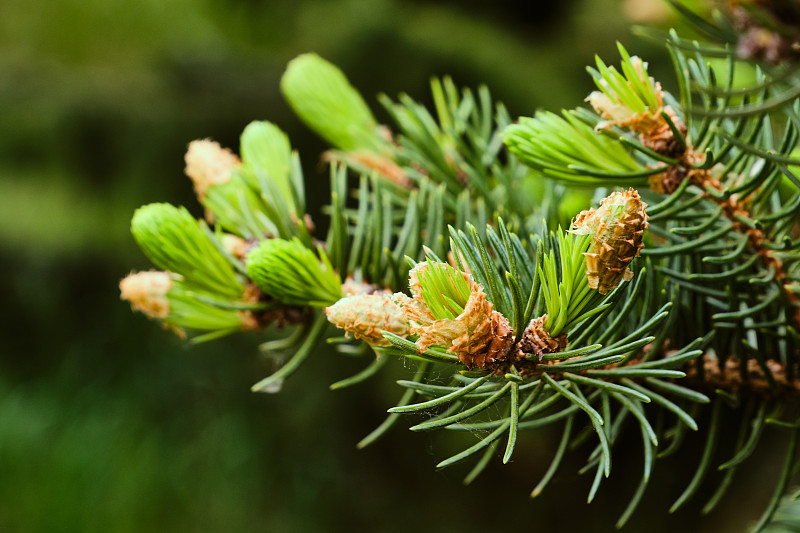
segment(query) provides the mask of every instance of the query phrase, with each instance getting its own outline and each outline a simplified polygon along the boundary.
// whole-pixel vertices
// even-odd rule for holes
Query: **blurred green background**
[[[270,119],[286,131],[303,158],[306,175],[318,194],[310,203],[315,211],[326,201],[328,178],[318,159],[325,146],[300,124],[279,95],[278,80],[286,63],[299,52],[314,51],[339,65],[377,110],[374,94],[406,92],[427,102],[429,76],[449,73],[462,85],[488,84],[514,115],[577,105],[592,87],[584,68],[597,53],[615,63],[617,38],[654,63],[652,72],[666,79],[670,68],[659,48],[632,39],[628,30],[632,17],[668,24],[666,8],[657,0],[465,1],[336,0],[324,1],[101,0],[5,1],[0,4],[0,251],[3,314],[0,353],[0,532],[268,531],[491,531],[518,528],[564,531],[610,531],[640,476],[638,435],[624,443],[611,480],[590,509],[583,504],[591,480],[576,475],[579,460],[563,466],[564,475],[536,502],[526,497],[547,466],[557,435],[525,436],[511,466],[494,465],[469,488],[459,484],[466,470],[436,472],[433,465],[461,443],[402,430],[361,452],[354,444],[375,427],[400,393],[390,375],[354,389],[330,392],[327,384],[356,372],[366,362],[321,351],[276,395],[253,395],[248,387],[275,367],[256,353],[257,336],[227,339],[191,349],[119,300],[117,282],[131,270],[150,268],[128,233],[133,209],[152,200],[184,204],[200,215],[189,181],[183,175],[183,153],[190,139],[210,137],[236,149],[240,132],[251,119]],[[696,507],[669,519],[666,510],[697,459],[683,456],[660,470],[663,498],[655,487],[626,531],[735,531],[757,511],[736,504],[709,520],[699,520]],[[757,507],[767,497],[747,495]]]

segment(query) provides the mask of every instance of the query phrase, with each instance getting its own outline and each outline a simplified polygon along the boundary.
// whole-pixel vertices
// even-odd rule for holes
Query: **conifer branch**
[[[727,472],[703,509],[717,507],[740,464],[755,453],[768,425],[788,431],[789,443],[773,496],[756,530],[766,528],[796,472],[797,427],[795,407],[800,357],[800,183],[796,147],[800,132],[800,80],[796,44],[800,29],[780,17],[768,1],[730,17],[703,18],[673,0],[671,4],[713,42],[699,42],[670,33],[649,35],[667,45],[680,92],[672,96],[649,74],[647,63],[619,45],[619,68],[598,58],[588,70],[597,87],[583,107],[557,113],[542,111],[514,122],[486,88],[460,90],[450,78],[431,80],[432,111],[408,95],[378,97],[392,123],[380,126],[368,102],[336,66],[311,53],[290,62],[280,88],[299,118],[332,145],[323,159],[330,164],[329,234],[319,241],[307,211],[299,156],[275,124],[255,121],[243,131],[239,156],[208,139],[191,143],[185,167],[207,217],[198,223],[185,208],[153,203],[134,214],[131,231],[145,254],[162,271],[133,274],[120,283],[122,297],[137,309],[197,343],[241,331],[261,331],[271,325],[295,327],[294,333],[264,346],[295,351],[284,366],[253,388],[273,391],[309,359],[335,325],[341,335],[328,341],[341,352],[376,355],[357,374],[333,383],[336,390],[410,363],[417,369],[413,380],[397,380],[404,393],[384,423],[357,445],[362,448],[376,440],[407,413],[427,413],[411,429],[479,432],[478,441],[437,464],[441,468],[477,457],[464,483],[474,481],[504,442],[502,461],[507,464],[521,445],[519,434],[556,423],[562,434],[546,472],[530,496],[538,496],[555,476],[566,455],[589,440],[593,446],[582,472],[595,472],[588,499],[592,501],[611,468],[615,446],[632,425],[642,441],[642,475],[617,523],[624,526],[644,495],[658,459],[680,451],[686,430],[701,432],[705,443],[698,467],[669,511],[677,510],[702,491],[707,474],[718,468]],[[601,201],[566,223],[557,201],[573,186],[602,190]],[[733,453],[720,458],[715,446],[727,428],[723,408],[742,414]],[[734,86],[737,70],[745,60],[760,62],[749,88]]]

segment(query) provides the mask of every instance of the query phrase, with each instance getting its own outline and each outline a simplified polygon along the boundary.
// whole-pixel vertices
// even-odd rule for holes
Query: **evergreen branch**
[[[202,151],[187,153],[187,170],[215,231],[193,219],[186,210],[157,204],[138,211],[131,229],[148,258],[169,272],[154,273],[155,286],[123,294],[133,305],[178,331],[200,332],[194,343],[275,323],[308,321],[310,307],[322,307],[335,325],[373,345],[378,357],[357,374],[330,386],[335,389],[364,381],[383,368],[391,355],[419,361],[415,379],[398,381],[406,390],[383,424],[359,443],[361,448],[385,433],[401,413],[440,410],[411,430],[489,431],[478,442],[439,463],[440,469],[482,453],[463,482],[469,483],[484,469],[507,433],[503,462],[509,462],[521,431],[566,421],[551,464],[530,496],[536,497],[552,479],[568,450],[595,434],[598,440],[581,472],[596,470],[587,499],[593,500],[611,465],[611,449],[635,419],[642,437],[644,472],[617,525],[626,523],[648,486],[655,460],[680,450],[686,430],[702,431],[706,441],[699,467],[669,511],[673,513],[697,493],[724,432],[721,401],[744,417],[732,457],[719,468],[727,470],[703,510],[713,509],[731,484],[735,468],[754,453],[767,423],[792,432],[784,467],[758,529],[769,523],[794,472],[798,425],[777,417],[794,392],[800,313],[800,244],[793,219],[800,202],[793,150],[800,132],[795,69],[763,67],[747,89],[734,88],[734,77],[741,75],[731,42],[738,36],[720,18],[711,23],[670,1],[706,34],[727,41],[723,46],[687,41],[671,31],[666,39],[680,87],[680,100],[661,89],[642,61],[619,45],[620,70],[598,59],[590,72],[599,90],[587,98],[592,108],[522,117],[515,125],[485,87],[459,90],[449,78],[431,80],[432,111],[407,95],[380,98],[397,133],[377,124],[367,104],[338,68],[310,53],[292,62],[280,86],[298,116],[336,148],[324,157],[331,164],[330,230],[318,247],[305,214],[305,194],[300,163],[284,134],[268,122],[251,123],[241,137],[241,160],[214,143],[194,145]],[[580,212],[567,233],[558,225],[559,196],[569,190],[542,177],[594,188],[633,183],[653,189],[642,193],[650,208],[632,191],[612,193],[597,209]],[[254,390],[273,390],[298,367],[326,334],[325,316],[317,311],[306,338],[301,329],[266,349],[297,349],[286,365],[254,386]],[[717,388],[709,424],[699,424],[698,409]],[[769,392],[774,411],[768,417],[766,399],[754,410],[747,395]],[[573,438],[574,422],[582,410],[592,425]],[[333,342],[340,351],[364,352],[366,344]],[[442,367],[450,382],[426,373],[431,361]],[[543,197],[527,198],[522,185],[536,185]],[[361,175],[356,190],[348,189],[348,170]],[[645,242],[646,265],[631,264]],[[674,426],[664,431],[659,416],[674,416]],[[724,69],[708,63],[714,56],[725,59]],[[668,440],[668,447],[656,455],[655,446]],[[410,296],[376,288],[405,289]]]
[[[686,426],[694,431],[698,431],[698,426],[694,418],[683,409],[673,402],[665,397],[634,382],[628,378],[623,378],[621,382],[631,388],[647,396],[655,403],[674,413]]]
[[[505,452],[503,456],[503,464],[507,464],[509,461],[512,455],[516,445],[519,422],[520,411],[519,400],[519,384],[511,380],[511,385],[510,404],[509,408],[510,412],[509,423],[509,431],[507,444]]]
[[[506,421],[486,437],[474,445],[455,455],[438,463],[436,468],[444,468],[452,465],[465,459],[489,445],[501,436],[509,427],[511,421]],[[536,400],[542,389],[541,387],[537,387],[526,399],[519,408],[520,412],[523,412]],[[513,382],[509,382],[506,387],[511,386]]]
[[[736,469],[732,467],[725,472],[722,480],[719,484],[716,490],[708,500],[701,510],[701,514],[708,514],[716,507],[726,492],[732,482]],[[743,443],[746,435],[745,424],[741,425],[739,433],[737,437],[736,448],[740,447]],[[747,406],[743,414],[745,419],[751,415],[752,402],[748,402]]]
[[[576,374],[565,372],[562,376],[568,380],[576,383],[600,388],[608,390],[613,395],[616,393],[627,395],[637,399],[642,402],[649,403],[651,398],[631,388],[606,381],[590,378]]]

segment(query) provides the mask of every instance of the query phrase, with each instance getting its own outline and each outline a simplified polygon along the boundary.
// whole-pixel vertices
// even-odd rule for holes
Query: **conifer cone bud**
[[[324,309],[329,321],[357,339],[362,339],[373,346],[391,346],[390,342],[383,337],[382,332],[386,331],[404,337],[409,334],[409,323],[399,305],[394,301],[390,292],[386,291],[382,291],[370,294],[361,294],[344,297],[331,306]]]
[[[528,354],[536,354],[541,360],[541,356],[545,354],[560,352],[567,346],[567,336],[566,332],[554,338],[545,330],[544,326],[548,315],[546,315],[532,319],[528,326],[525,330],[517,346],[521,358]]]
[[[587,278],[590,287],[598,290],[600,294],[605,294],[617,287],[622,279],[629,281],[633,275],[628,266],[640,252],[644,245],[642,241],[644,231],[648,226],[646,211],[646,205],[634,189],[613,193],[602,200],[600,207],[581,212],[572,223],[572,232],[579,234],[592,234],[592,240],[589,251],[584,254],[586,258]]]
[[[658,120],[651,128],[640,131],[640,139],[644,146],[658,153],[668,157],[679,158],[683,155],[685,151],[677,141],[673,132],[666,120],[659,115]],[[686,127],[671,107],[665,106],[664,110],[683,137],[685,138],[687,131]]]
[[[648,112],[629,114],[629,110],[619,105],[611,103],[607,96],[595,91],[588,99],[590,103],[605,121],[599,124],[598,128],[606,128],[616,125],[629,128],[639,134],[639,138],[643,145],[651,150],[668,157],[680,158],[684,151],[676,140],[673,132],[666,120],[659,114],[662,109],[667,113],[681,135],[685,136],[687,131],[686,127],[671,107],[667,106],[662,107],[654,112]]]
[[[492,304],[488,301],[481,285],[473,281],[469,275],[460,273],[470,284],[470,295],[463,311],[454,319],[435,319],[422,296],[422,287],[419,280],[419,272],[429,267],[421,262],[409,274],[409,284],[412,294],[411,298],[401,293],[394,295],[410,324],[410,333],[420,336],[416,343],[420,353],[435,344],[447,347],[447,352],[455,354],[468,369],[477,368],[481,369],[490,368],[501,362],[506,361],[513,343],[513,332],[508,319],[493,309]]]
[[[321,247],[317,247],[317,254],[305,246],[297,237],[290,241],[281,239],[268,239],[251,248],[245,258],[248,277],[265,293],[283,304],[305,306],[324,307],[335,304],[343,295],[340,278],[334,270]]]
[[[168,293],[173,284],[169,273],[161,271],[133,272],[119,282],[120,298],[130,302],[132,309],[139,311],[152,318],[166,318],[170,312]]]
[[[664,92],[660,84],[646,74],[646,64],[638,56],[632,56],[631,63],[641,82],[651,90],[655,100],[655,107],[639,112],[622,103],[623,99],[618,95],[616,102],[602,91],[594,91],[586,99],[604,121],[598,124],[597,128],[609,128],[614,125],[628,129],[639,134],[640,140],[644,146],[660,154],[670,157],[679,158],[683,152],[666,120],[661,115],[662,111],[666,112],[681,134],[685,137],[687,131],[685,126],[671,107],[664,105]],[[633,89],[630,80],[626,83]]]
[[[231,173],[241,165],[240,158],[227,149],[223,149],[217,142],[206,139],[204,140],[196,140],[191,142],[185,155],[185,173],[192,180],[196,194],[201,202],[205,197],[206,191],[211,186],[224,184],[231,180]]]
[[[659,117],[655,114],[651,112],[636,113],[625,105],[613,102],[607,95],[600,91],[594,91],[585,99],[604,120],[597,125],[597,129],[605,129],[613,126],[626,127],[638,133],[650,131],[657,127],[659,123]],[[659,104],[664,105],[661,99],[662,93],[660,84],[656,84],[656,94],[659,99]]]

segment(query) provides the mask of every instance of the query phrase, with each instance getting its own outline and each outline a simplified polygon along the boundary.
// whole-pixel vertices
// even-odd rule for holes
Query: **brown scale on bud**
[[[262,311],[240,311],[239,314],[242,324],[242,331],[261,331],[267,326],[272,325],[277,329],[281,329],[285,326],[290,325],[297,325],[302,323],[306,320],[308,312],[305,308],[298,306],[288,306],[279,308]]]
[[[693,166],[704,161],[706,155],[695,151],[692,146],[688,146],[685,152],[680,158],[680,165],[672,165],[666,168],[664,172],[649,177],[649,186],[655,192],[668,195],[674,192],[681,184],[684,180],[689,179],[691,183],[703,187],[710,185],[721,191],[724,187],[712,176],[712,169],[700,168],[696,168]]]
[[[679,166],[674,165],[668,167],[664,172],[650,176],[648,181],[651,189],[655,192],[667,195],[672,194],[688,176],[687,170]]]
[[[253,245],[253,243],[232,234],[223,234],[220,240],[223,247],[227,252],[240,261],[244,261],[246,254]]]
[[[685,152],[685,148],[677,141],[672,130],[666,120],[659,114],[658,119],[652,126],[647,129],[641,130],[633,130],[639,132],[641,141],[643,145],[653,151],[665,156],[675,158],[681,158]],[[687,128],[670,106],[663,107],[663,109],[669,117],[680,133],[682,137],[686,138]]]
[[[308,311],[303,306],[284,306],[273,309],[269,309],[264,311],[240,311],[239,315],[242,321],[242,331],[260,331],[269,325],[273,325],[276,329],[280,329],[287,325],[294,325],[302,323],[306,320]],[[260,303],[272,301],[272,298],[255,285],[251,280],[247,280],[242,300],[251,303]]]
[[[600,207],[581,212],[572,223],[572,232],[578,234],[592,234],[592,240],[589,251],[585,253],[588,285],[593,289],[597,289],[600,294],[605,294],[617,287],[621,280],[629,281],[633,275],[628,266],[639,254],[644,245],[642,240],[644,231],[648,226],[645,203],[641,199],[637,191],[630,189],[626,191],[615,192],[602,200]]]
[[[401,293],[396,293],[394,297],[401,306],[410,324],[410,333],[420,336],[416,343],[420,353],[435,344],[447,347],[447,351],[456,355],[459,361],[468,368],[491,369],[506,363],[514,341],[513,331],[507,318],[493,309],[492,304],[488,301],[481,285],[473,281],[469,275],[461,273],[470,284],[470,294],[463,311],[454,319],[435,319],[422,296],[422,287],[419,280],[419,271],[428,267],[426,263],[421,263],[409,273],[409,284],[412,294],[411,298]]]
[[[532,319],[523,333],[517,346],[520,358],[524,357],[528,354],[534,354],[540,358],[545,354],[563,351],[567,345],[567,335],[565,332],[554,339],[544,328],[547,317],[546,315]]]
[[[263,327],[262,323],[259,316],[255,313],[251,311],[240,311],[239,316],[241,320],[242,326],[242,331],[260,331]]]
[[[630,61],[643,83],[651,85],[655,95],[656,107],[642,112],[636,112],[625,105],[614,101],[601,91],[594,91],[586,99],[604,121],[598,124],[598,129],[609,128],[613,126],[626,127],[639,134],[639,138],[644,146],[658,153],[669,157],[678,158],[682,155],[684,151],[676,140],[669,125],[660,112],[665,111],[684,138],[688,130],[671,107],[664,105],[664,93],[659,82],[647,76],[645,70],[646,66],[639,57],[633,56]],[[630,87],[632,82],[627,82]]]
[[[409,334],[409,323],[400,307],[394,300],[391,293],[387,291],[381,291],[370,294],[363,293],[344,297],[333,305],[324,309],[329,321],[356,339],[362,339],[373,346],[389,346],[392,344],[381,334],[385,331],[404,337]]]
[[[330,151],[323,154],[323,160],[328,161],[341,161],[351,166],[356,168],[360,167],[367,170],[376,172],[381,176],[398,186],[404,188],[411,188],[414,184],[407,174],[405,170],[394,162],[390,157],[368,150],[355,150],[357,151],[346,152]]]

